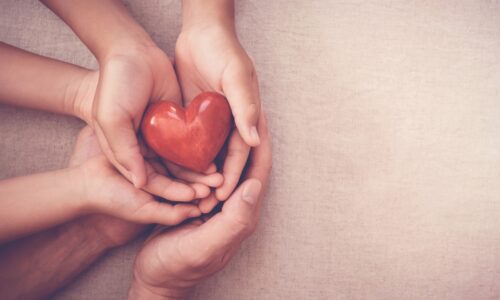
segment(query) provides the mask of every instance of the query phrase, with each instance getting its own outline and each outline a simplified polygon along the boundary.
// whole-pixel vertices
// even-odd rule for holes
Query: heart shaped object
[[[148,146],[164,159],[198,172],[205,171],[221,149],[230,131],[232,123],[232,117],[229,105],[225,97],[215,92],[203,92],[194,98],[186,109],[171,101],[158,101],[150,106],[143,117],[141,128],[143,136]]]

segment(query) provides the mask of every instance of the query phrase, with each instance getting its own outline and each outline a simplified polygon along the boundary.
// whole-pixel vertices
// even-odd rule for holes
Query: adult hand
[[[252,151],[250,163],[245,180],[224,204],[221,212],[215,215],[204,223],[200,220],[163,232],[159,230],[151,236],[137,256],[134,271],[134,281],[129,292],[129,299],[183,299],[195,285],[207,277],[222,269],[225,265],[237,251],[242,241],[254,231],[258,219],[262,196],[267,182],[271,166],[271,149],[270,140],[264,118],[260,117],[259,126],[261,137],[261,144]]]
[[[186,104],[202,91],[216,91],[226,96],[231,107],[237,129],[230,136],[227,155],[223,167],[224,183],[216,189],[215,197],[219,200],[226,200],[237,184],[248,157],[250,146],[257,146],[260,141],[257,127],[260,111],[260,100],[257,76],[252,62],[238,40],[234,26],[233,9],[233,0],[211,1],[183,0],[183,28],[176,45],[175,65]]]

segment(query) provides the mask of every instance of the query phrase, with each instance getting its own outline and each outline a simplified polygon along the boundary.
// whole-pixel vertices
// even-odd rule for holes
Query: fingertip
[[[213,210],[213,208],[217,205],[218,201],[215,197],[215,195],[214,194],[210,194],[209,196],[201,200],[198,206],[200,210],[203,214],[206,214]]]
[[[211,163],[209,167],[204,171],[204,174],[209,175],[216,172],[217,170],[217,169],[214,163]]]
[[[224,201],[228,199],[229,195],[229,193],[228,193],[226,188],[225,190],[223,185],[222,187],[217,188],[215,192],[215,196],[218,201]]]
[[[210,192],[210,188],[207,186],[203,184],[198,183],[194,183],[190,185],[191,187],[195,192],[194,198],[197,199],[205,198],[205,197],[209,196]]]
[[[250,129],[249,134],[251,140],[252,146],[258,146],[260,143],[260,139],[256,126],[252,126]]]
[[[222,185],[224,182],[224,176],[220,173],[215,173],[210,175],[210,186],[216,188],[222,186]]]
[[[188,217],[190,218],[199,217],[202,213],[202,212],[198,207],[194,207],[189,213]]]

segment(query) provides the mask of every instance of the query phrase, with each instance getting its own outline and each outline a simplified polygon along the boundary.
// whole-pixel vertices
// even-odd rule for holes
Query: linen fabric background
[[[500,1],[349,1],[249,0],[237,2],[237,27],[241,41],[255,62],[259,77],[263,104],[268,115],[274,142],[274,161],[271,180],[258,229],[225,270],[200,285],[192,295],[194,299],[500,299],[500,92]],[[5,178],[65,167],[77,134],[83,123],[73,118],[0,105],[0,177]],[[91,68],[98,67],[93,56],[62,21],[36,1],[1,0],[0,13],[0,40],[33,52]],[[141,239],[110,253],[57,295],[55,299],[124,299],[131,279],[134,256],[142,244]],[[127,1],[127,7],[163,50],[171,55],[180,29],[180,1]]]

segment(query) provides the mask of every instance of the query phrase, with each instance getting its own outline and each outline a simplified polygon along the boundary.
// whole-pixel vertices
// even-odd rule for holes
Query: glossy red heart
[[[159,101],[151,105],[146,112],[143,118],[141,127],[142,133],[148,146],[164,159],[198,172],[205,171],[221,149],[231,129],[232,117],[229,105],[225,97],[215,92],[203,92],[194,98],[186,109],[171,101]]]

